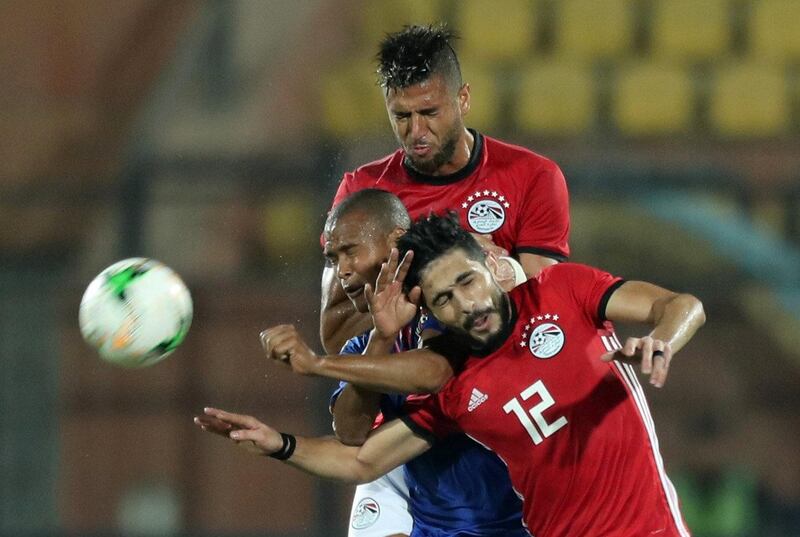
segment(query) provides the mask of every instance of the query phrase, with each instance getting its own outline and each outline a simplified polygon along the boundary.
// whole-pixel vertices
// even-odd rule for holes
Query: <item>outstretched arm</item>
[[[344,388],[332,404],[333,428],[336,437],[343,443],[350,446],[359,446],[364,443],[373,427],[377,415],[380,410],[381,393],[363,388],[355,384],[349,383]],[[375,354],[384,355],[389,353],[394,342],[394,338],[381,338],[373,328],[364,352],[365,355]]]
[[[428,349],[420,349],[394,354],[372,355],[349,355],[319,356],[310,349],[292,325],[280,325],[261,332],[262,345],[268,358],[291,366],[294,372],[305,375],[321,376],[353,383],[370,390],[385,393],[434,393],[439,391],[453,375],[453,369],[449,361],[443,356]]]
[[[364,483],[372,481],[430,448],[430,443],[418,436],[401,420],[393,420],[375,430],[364,445],[360,447],[346,446],[332,437],[313,438],[295,437],[296,447],[286,463],[314,475],[354,483]],[[230,439],[256,455],[267,456],[277,453],[283,448],[284,442],[280,433],[251,416],[236,414],[213,408],[205,408],[203,414],[195,417],[194,422],[204,430]]]
[[[657,387],[662,387],[666,379],[672,356],[683,348],[705,322],[706,318],[702,303],[694,296],[687,294],[679,294],[649,283],[638,281],[628,281],[622,285],[611,295],[606,308],[606,317],[613,322],[629,322],[646,323],[652,325],[653,329],[647,336],[640,338],[628,338],[622,349],[603,358],[608,361],[618,359],[628,361],[641,361],[641,369],[644,374],[650,374],[650,383]]]
[[[453,368],[448,360],[439,354],[427,349],[418,349],[389,355],[371,356],[324,356],[319,359],[319,364],[314,374],[353,383],[368,389],[385,393],[416,394],[437,393],[454,374]]]
[[[366,355],[328,356],[318,357],[305,343],[293,327],[289,325],[283,325],[266,330],[261,334],[261,340],[268,357],[284,362],[288,361],[295,372],[343,380],[372,391],[402,393],[435,393],[453,376],[453,370],[448,360],[436,353],[424,349],[392,355],[390,360],[389,350],[400,329],[414,318],[422,290],[417,286],[406,295],[401,288],[413,257],[413,252],[408,252],[400,262],[397,249],[392,249],[389,258],[382,266],[375,286],[367,285],[365,291],[374,325]]]

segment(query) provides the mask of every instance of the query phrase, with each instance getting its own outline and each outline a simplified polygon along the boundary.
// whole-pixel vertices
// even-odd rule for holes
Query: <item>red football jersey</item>
[[[687,537],[689,533],[680,514],[676,493],[665,473],[652,419],[634,368],[617,362],[605,363],[599,357],[621,347],[610,322],[605,321],[605,305],[622,280],[587,266],[566,263],[550,267],[509,294],[515,309],[513,332],[499,349],[485,358],[469,356],[462,371],[436,395],[409,397],[404,421],[420,433],[440,437],[462,431],[497,454],[507,464],[514,488],[524,500],[524,519],[530,531],[537,537],[638,537],[656,535],[660,537]]]
[[[471,131],[475,137],[475,145],[468,164],[460,171],[448,176],[431,176],[420,174],[404,165],[404,152],[399,150],[383,159],[363,166],[344,176],[334,199],[334,206],[351,193],[368,188],[375,188],[392,192],[402,200],[413,219],[435,212],[440,214],[447,210],[457,210],[463,227],[471,232],[491,234],[495,243],[511,252],[542,255],[563,261],[568,257],[569,213],[567,188],[563,174],[554,162],[530,151]]]

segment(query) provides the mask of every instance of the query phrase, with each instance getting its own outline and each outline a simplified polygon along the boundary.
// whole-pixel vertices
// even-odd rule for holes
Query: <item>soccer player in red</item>
[[[499,455],[508,467],[514,487],[523,499],[525,524],[536,537],[662,536],[683,537],[690,535],[680,515],[676,494],[666,474],[644,394],[629,361],[639,361],[655,386],[663,385],[671,357],[687,343],[705,320],[702,304],[691,295],[677,294],[645,282],[625,281],[590,267],[566,263],[543,269],[538,276],[507,294],[495,283],[480,246],[453,218],[432,216],[418,222],[399,240],[400,252],[415,251],[404,284],[407,291],[419,285],[426,306],[449,330],[428,345],[458,365],[458,374],[437,394],[409,400],[405,417],[384,424],[360,447],[345,446],[333,438],[299,438],[276,431],[251,417],[209,408],[196,421],[207,430],[228,436],[263,455],[269,455],[317,475],[353,481],[369,481],[423,452],[440,438],[460,430]],[[268,348],[277,358],[322,363],[293,331],[284,326],[267,332]],[[647,336],[618,341],[611,321],[649,323],[654,327]]]
[[[345,174],[333,201],[334,207],[349,194],[365,188],[377,188],[397,194],[413,219],[435,212],[456,210],[465,229],[480,235],[491,235],[492,242],[517,258],[527,276],[534,276],[541,268],[568,258],[569,211],[567,190],[563,174],[554,162],[524,148],[502,142],[466,127],[463,121],[471,107],[470,86],[462,80],[458,59],[451,45],[452,34],[442,27],[413,26],[387,36],[380,46],[378,71],[390,122],[400,148],[390,155]],[[369,316],[354,309],[332,269],[327,267],[323,273],[320,333],[324,349],[335,354],[349,338],[372,328]],[[351,297],[363,292],[364,282],[356,282],[348,289]]]
[[[493,240],[484,239],[486,248],[498,247],[518,260],[513,269],[509,259],[500,259],[508,271],[524,278],[535,275],[541,268],[566,259],[568,255],[569,212],[567,189],[563,175],[555,163],[524,148],[505,143],[467,128],[463,122],[471,107],[470,87],[462,78],[459,61],[451,45],[452,34],[442,27],[413,26],[386,37],[381,44],[378,56],[380,81],[391,126],[400,147],[394,153],[344,175],[333,202],[334,207],[352,193],[367,188],[382,189],[398,195],[413,219],[433,211],[457,210],[464,226],[473,233]],[[338,353],[349,339],[372,329],[372,321],[365,308],[358,312],[353,304],[363,300],[365,281],[354,271],[341,270],[341,264],[336,270],[330,265],[323,271],[320,333],[323,346],[330,354]],[[376,396],[348,385],[339,396],[333,409],[337,436],[341,439],[363,438],[367,431],[347,427],[357,418],[374,413]],[[355,265],[368,256],[355,245],[340,245],[350,265]],[[351,537],[384,537],[374,526],[369,533],[351,533]],[[355,498],[360,497],[366,487],[358,487]]]

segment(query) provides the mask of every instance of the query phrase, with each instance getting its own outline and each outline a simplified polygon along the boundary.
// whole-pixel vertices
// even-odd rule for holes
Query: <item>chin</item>
[[[432,158],[427,160],[423,160],[421,161],[413,158],[409,158],[409,161],[413,168],[422,173],[431,174],[436,171],[437,168]]]
[[[357,312],[362,313],[367,313],[369,310],[368,304],[362,293],[358,298],[354,299],[350,299],[355,308]]]
[[[470,333],[470,337],[475,341],[482,345],[485,345],[493,339],[497,335],[498,331],[494,331],[490,332],[485,332],[475,335],[477,334]]]

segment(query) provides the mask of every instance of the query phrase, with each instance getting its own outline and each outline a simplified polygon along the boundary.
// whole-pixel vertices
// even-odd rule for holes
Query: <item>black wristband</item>
[[[286,460],[290,458],[293,454],[295,450],[296,446],[296,439],[293,435],[280,432],[283,441],[283,445],[279,451],[272,453],[267,456],[274,458],[278,460]]]

